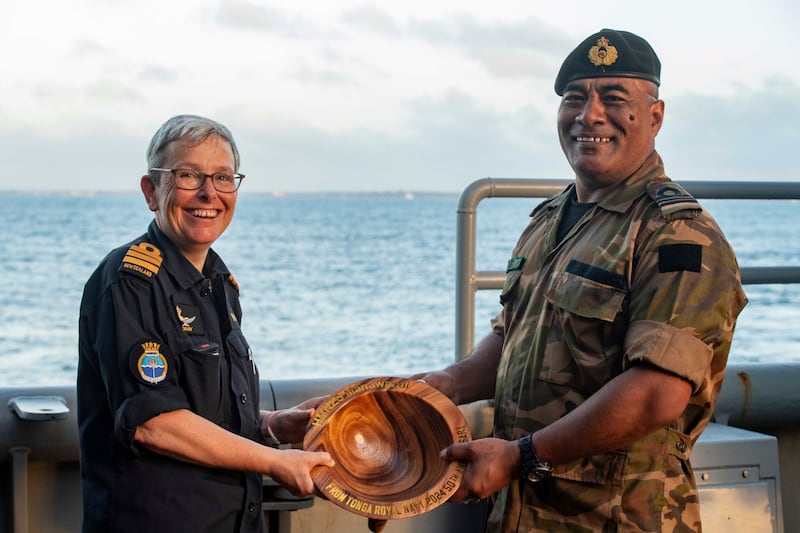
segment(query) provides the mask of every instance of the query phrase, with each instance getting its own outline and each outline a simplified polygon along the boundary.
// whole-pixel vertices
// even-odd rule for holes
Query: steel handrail
[[[546,198],[555,194],[574,181],[570,179],[542,179],[485,178],[474,181],[461,193],[457,209],[455,313],[455,359],[460,360],[471,352],[474,345],[475,292],[479,290],[501,289],[506,273],[497,271],[478,271],[475,266],[477,225],[476,221],[478,204],[486,198]],[[691,180],[678,182],[695,197],[703,199],[746,199],[783,200],[800,199],[800,182],[772,182]],[[744,284],[790,283],[800,283],[800,267],[793,266],[741,267],[742,280]]]

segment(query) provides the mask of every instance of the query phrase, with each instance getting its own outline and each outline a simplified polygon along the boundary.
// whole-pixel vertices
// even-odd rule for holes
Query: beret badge
[[[609,44],[609,41],[606,37],[602,36],[596,41],[596,45],[591,47],[588,53],[588,57],[591,63],[597,67],[604,66],[609,66],[615,63],[618,57],[618,53],[617,48]]]

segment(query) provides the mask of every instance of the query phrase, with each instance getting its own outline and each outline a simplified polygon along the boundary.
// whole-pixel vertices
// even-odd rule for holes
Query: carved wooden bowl
[[[337,464],[333,467],[316,467],[311,474],[316,486],[330,501],[347,510],[363,516],[382,519],[408,518],[428,511],[444,503],[460,484],[464,469],[464,464],[442,460],[438,453],[452,443],[471,441],[471,435],[461,412],[446,396],[424,382],[398,378],[383,377],[354,382],[335,393],[318,408],[308,427],[304,440],[304,450],[329,452]]]

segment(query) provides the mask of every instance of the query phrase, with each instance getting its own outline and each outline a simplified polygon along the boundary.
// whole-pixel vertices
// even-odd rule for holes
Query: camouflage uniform
[[[559,244],[555,239],[558,222],[574,185],[538,206],[515,248],[501,297],[505,307],[493,321],[493,330],[505,337],[497,376],[494,436],[514,440],[544,427],[570,412],[614,377],[641,361],[686,379],[692,386],[691,400],[679,419],[623,449],[554,467],[553,478],[536,484],[520,480],[498,492],[488,530],[510,532],[700,531],[698,496],[689,459],[690,449],[710,419],[720,389],[737,316],[746,303],[734,253],[714,220],[686,191],[666,177],[660,157],[654,152],[640,171],[620,185],[578,221]]]

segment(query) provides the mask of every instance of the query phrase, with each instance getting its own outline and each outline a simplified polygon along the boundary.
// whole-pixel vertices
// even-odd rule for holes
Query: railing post
[[[12,477],[12,494],[13,506],[12,513],[13,533],[28,533],[29,529],[28,510],[28,457],[31,449],[24,447],[14,447],[8,450],[11,457]]]

